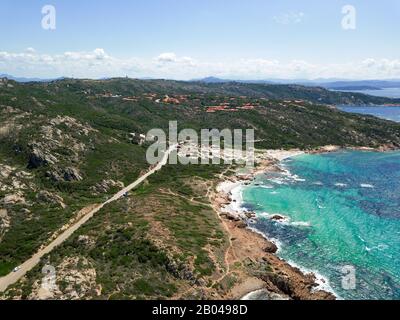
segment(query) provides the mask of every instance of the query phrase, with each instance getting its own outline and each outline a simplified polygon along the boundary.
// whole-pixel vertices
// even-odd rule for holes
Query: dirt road
[[[168,162],[168,158],[171,152],[176,149],[176,145],[172,145],[167,151],[160,162],[156,166],[140,177],[135,181],[117,193],[107,201],[94,207],[93,209],[89,211],[78,221],[63,232],[54,240],[44,248],[40,250],[29,259],[19,266],[19,270],[15,272],[12,272],[0,279],[0,292],[4,292],[9,286],[15,283],[24,276],[24,275],[38,264],[43,256],[49,253],[56,247],[63,243],[66,240],[78,229],[84,224],[106,205],[119,199],[126,193],[130,191],[139,185],[151,175],[159,170]]]

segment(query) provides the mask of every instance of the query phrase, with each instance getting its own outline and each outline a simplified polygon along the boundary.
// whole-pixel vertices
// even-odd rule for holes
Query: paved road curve
[[[121,198],[126,193],[130,191],[142,183],[147,178],[154,173],[162,168],[168,162],[168,158],[171,152],[176,149],[176,145],[174,145],[169,148],[160,162],[152,169],[137,179],[137,180],[120,191],[104,203],[100,204],[89,211],[77,222],[71,226],[61,234],[57,238],[44,248],[40,250],[29,259],[23,263],[18,271],[9,273],[7,276],[0,278],[0,292],[4,292],[9,286],[15,283],[25,275],[29,271],[37,265],[42,257],[52,251],[56,247],[63,243],[66,240],[78,229],[106,205]]]

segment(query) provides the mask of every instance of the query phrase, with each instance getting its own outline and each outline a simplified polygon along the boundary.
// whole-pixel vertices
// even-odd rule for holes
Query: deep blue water
[[[341,110],[347,112],[355,113],[372,115],[381,118],[398,122],[400,122],[400,107],[395,107],[373,106],[363,106],[357,105],[359,106],[336,106]]]
[[[389,152],[385,153],[369,152],[344,151],[335,153],[315,155],[304,155],[286,160],[282,164],[287,173],[270,173],[260,175],[253,184],[243,190],[244,205],[251,208],[258,214],[252,226],[272,238],[277,239],[281,246],[278,254],[283,258],[309,270],[315,271],[327,278],[331,287],[343,299],[400,299],[400,152]],[[350,289],[343,286],[344,273],[342,268],[351,266],[355,272],[355,289]],[[270,219],[272,214],[280,214],[288,218],[287,222],[277,222]]]

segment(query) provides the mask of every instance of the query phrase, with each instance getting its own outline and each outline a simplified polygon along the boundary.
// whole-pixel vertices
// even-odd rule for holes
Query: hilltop
[[[346,114],[334,109],[333,104],[395,104],[397,100],[350,93],[331,92],[321,88],[313,88],[294,85],[268,85],[231,83],[207,84],[161,80],[136,80],[130,79],[84,80],[65,79],[49,82],[17,83],[13,81],[0,82],[1,91],[0,102],[3,106],[15,107],[22,111],[32,113],[33,117],[40,115],[47,118],[65,115],[87,122],[98,130],[114,129],[113,135],[119,134],[119,138],[123,138],[128,132],[137,132],[144,133],[153,128],[168,129],[168,120],[177,120],[181,128],[193,128],[242,129],[255,128],[259,148],[312,148],[327,144],[375,146],[398,141],[395,132],[396,124],[371,117]]]

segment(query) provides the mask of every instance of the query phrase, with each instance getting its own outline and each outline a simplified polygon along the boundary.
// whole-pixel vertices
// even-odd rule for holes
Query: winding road
[[[65,241],[78,229],[90,219],[92,218],[94,214],[101,210],[104,206],[121,198],[126,193],[137,187],[139,185],[151,175],[160,170],[163,166],[167,164],[170,153],[176,149],[177,145],[173,145],[167,150],[159,163],[145,174],[140,177],[135,181],[117,193],[108,200],[103,203],[93,207],[93,208],[83,215],[81,219],[64,231],[54,240],[44,248],[40,250],[29,259],[19,266],[18,270],[0,278],[0,292],[4,292],[9,286],[15,283],[19,280],[29,271],[37,265],[42,257],[50,252]]]

